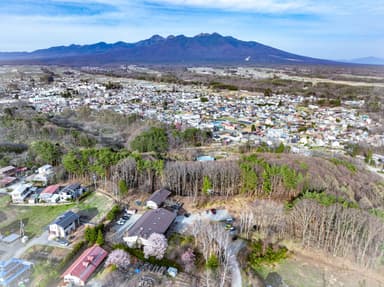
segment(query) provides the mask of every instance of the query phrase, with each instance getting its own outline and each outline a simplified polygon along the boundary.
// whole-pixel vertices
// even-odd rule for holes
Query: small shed
[[[169,267],[167,271],[168,275],[170,275],[172,277],[176,277],[178,273],[178,269],[177,269],[173,267]]]
[[[201,156],[200,156],[196,158],[196,160],[201,162],[210,161],[215,161],[215,158],[211,156],[205,155]]]
[[[12,233],[14,234],[11,234],[3,238],[2,241],[3,242],[7,244],[10,244],[14,242],[21,237],[20,236],[19,234]]]
[[[146,203],[147,208],[156,209],[162,206],[162,205],[165,201],[171,194],[171,191],[168,190],[164,188],[154,192],[148,199]]]

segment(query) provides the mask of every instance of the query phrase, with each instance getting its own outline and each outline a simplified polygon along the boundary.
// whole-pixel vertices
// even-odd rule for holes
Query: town
[[[361,112],[360,108],[364,105],[364,101],[343,101],[330,106],[321,106],[322,99],[314,96],[305,97],[294,95],[268,93],[267,97],[263,94],[241,90],[237,91],[218,91],[204,86],[169,84],[130,79],[121,79],[104,76],[96,76],[91,80],[86,73],[75,70],[59,70],[60,74],[51,84],[34,86],[34,81],[25,76],[4,84],[10,86],[16,86],[17,99],[0,100],[3,104],[21,101],[27,102],[43,113],[60,113],[67,109],[72,110],[84,106],[97,110],[111,110],[124,114],[135,114],[179,127],[188,126],[212,131],[215,142],[227,144],[259,144],[263,142],[271,146],[281,143],[291,146],[292,150],[304,154],[310,154],[312,150],[325,150],[343,153],[349,143],[356,142],[378,147],[384,145],[384,138],[380,130],[380,123],[371,119],[368,115]],[[140,67],[131,66],[128,68],[140,71]],[[14,73],[18,75],[17,69]]]
[[[316,252],[348,260],[354,273],[361,267],[382,270],[382,201],[384,158],[380,150],[384,144],[381,122],[375,121],[375,114],[366,112],[364,100],[337,99],[330,100],[318,95],[305,96],[266,90],[261,92],[238,89],[228,84],[169,83],[157,80],[164,72],[136,66],[124,66],[117,69],[149,74],[154,80],[120,77],[107,74],[108,68],[82,68],[1,66],[1,86],[0,111],[0,283],[1,287],[26,286],[135,286],[218,287],[259,286],[282,286],[283,277],[294,282],[303,280],[299,264],[309,265],[308,270],[325,282],[334,281],[335,273],[323,275],[317,271],[329,268],[327,261],[308,264],[307,253]],[[246,78],[266,72],[262,69],[230,68]],[[354,228],[334,228],[324,231],[330,222],[338,222],[338,216],[349,221]],[[225,73],[213,68],[192,68],[191,73],[212,75]],[[318,217],[321,224],[316,225],[306,218]],[[348,283],[354,279],[336,278]],[[358,225],[359,219],[370,224]]]

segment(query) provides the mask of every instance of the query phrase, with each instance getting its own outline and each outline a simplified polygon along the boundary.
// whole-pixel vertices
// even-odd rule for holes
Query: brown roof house
[[[171,194],[172,193],[168,190],[163,188],[159,190],[154,192],[148,199],[146,203],[147,208],[156,209],[162,206],[162,205],[165,201]]]
[[[138,219],[131,227],[127,232],[125,237],[123,239],[127,244],[128,246],[132,247],[137,246],[146,245],[148,237],[153,233],[164,234],[169,228],[172,224],[176,217],[176,214],[172,212],[162,208],[157,209],[149,210]]]

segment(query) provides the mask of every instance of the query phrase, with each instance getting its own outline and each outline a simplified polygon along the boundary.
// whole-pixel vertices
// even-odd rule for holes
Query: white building
[[[49,233],[50,237],[65,238],[70,234],[75,231],[80,224],[80,216],[75,213],[71,211],[67,211],[67,212],[59,216],[53,223],[49,225]]]
[[[13,190],[11,194],[13,204],[14,203],[23,203],[26,198],[32,193],[32,188],[31,190],[32,184],[20,184]]]

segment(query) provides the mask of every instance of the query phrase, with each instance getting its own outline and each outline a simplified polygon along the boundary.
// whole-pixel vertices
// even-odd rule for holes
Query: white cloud
[[[384,2],[381,0],[327,0],[148,0],[147,2],[152,3],[185,7],[208,8],[235,11],[266,13],[290,13],[295,14],[304,13],[327,14],[352,14],[356,13],[377,14],[383,14],[384,10]],[[117,5],[122,2],[114,0]],[[102,2],[107,0],[98,0]]]
[[[214,8],[237,11],[246,11],[253,12],[270,13],[293,12],[297,12],[308,11],[312,10],[311,6],[309,5],[308,1],[304,0],[261,0],[152,0],[151,2],[162,4],[176,5],[181,6],[193,7],[208,8]]]

